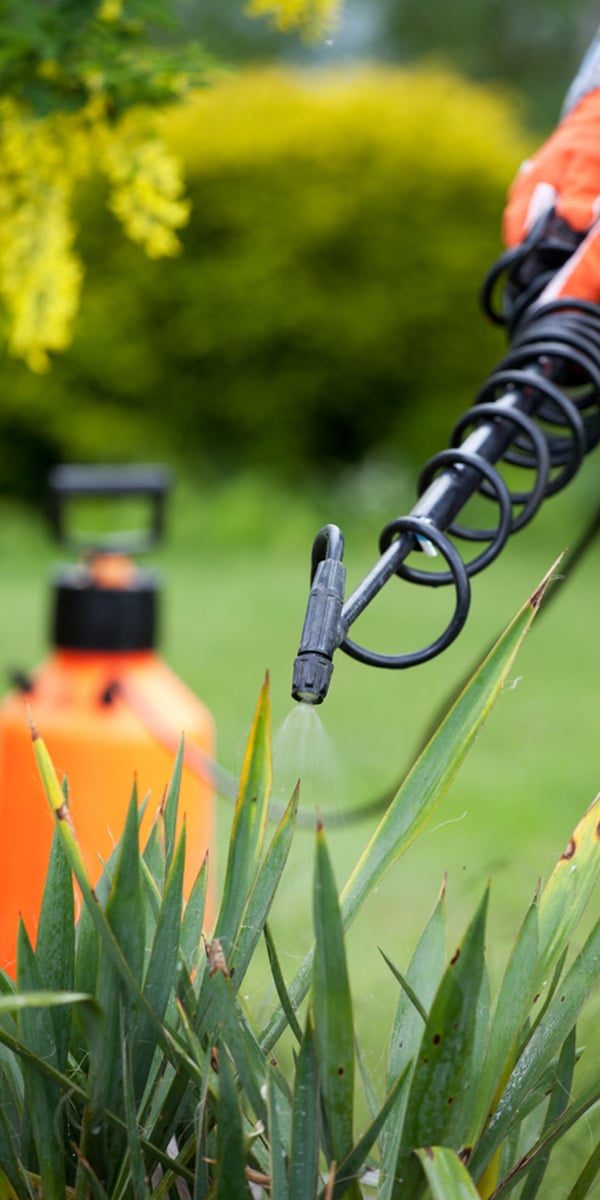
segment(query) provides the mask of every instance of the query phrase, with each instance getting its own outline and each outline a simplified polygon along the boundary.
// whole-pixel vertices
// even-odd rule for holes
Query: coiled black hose
[[[492,320],[508,328],[510,348],[479,391],[474,405],[455,423],[448,448],[434,455],[423,468],[418,481],[418,499],[410,514],[390,521],[380,534],[380,559],[345,604],[341,592],[333,603],[329,576],[327,597],[318,582],[320,563],[342,561],[343,538],[335,525],[320,532],[314,544],[312,566],[313,587],[294,671],[293,696],[317,704],[328,692],[334,645],[358,661],[385,669],[404,669],[434,658],[454,641],[466,621],[470,603],[470,578],[497,558],[511,534],[527,526],[545,499],[558,493],[574,477],[585,457],[600,441],[600,306],[574,299],[539,302],[545,286],[574,250],[579,238],[549,213],[522,246],[503,255],[487,277],[482,296],[483,307]],[[393,574],[423,587],[455,587],[455,608],[447,627],[430,645],[409,653],[389,655],[369,650],[349,638],[348,629]],[[457,521],[461,508],[477,493],[497,501],[498,521],[494,528],[469,527]],[[410,566],[404,561],[412,551],[432,545],[446,561],[447,571],[428,571]],[[529,488],[510,490],[497,467],[503,462],[534,474]],[[467,562],[448,536],[472,543],[485,543],[484,548]],[[500,311],[495,307],[494,295],[498,280],[507,274]],[[334,573],[342,588],[343,572]]]
[[[450,437],[451,447],[433,456],[422,470],[418,485],[420,499],[410,517],[397,518],[384,527],[379,542],[383,555],[400,536],[412,533],[431,541],[446,559],[449,570],[435,573],[400,564],[395,572],[404,579],[423,586],[439,587],[454,583],[457,602],[452,620],[437,641],[414,653],[392,656],[376,654],[344,638],[340,647],[362,663],[399,670],[433,658],[452,643],[467,619],[470,597],[468,579],[496,559],[511,534],[525,527],[547,497],[557,494],[575,476],[584,458],[600,441],[600,309],[593,305],[572,300],[554,302],[527,312],[513,334],[511,348],[480,390],[475,404],[457,422]],[[468,528],[456,522],[454,515],[476,491],[498,501],[499,519],[495,529]],[[503,461],[535,473],[531,488],[510,492],[494,463]],[[487,542],[485,549],[466,563],[446,535],[473,542]],[[442,490],[432,486],[441,469],[444,473]],[[475,431],[463,442],[464,434],[470,429]]]

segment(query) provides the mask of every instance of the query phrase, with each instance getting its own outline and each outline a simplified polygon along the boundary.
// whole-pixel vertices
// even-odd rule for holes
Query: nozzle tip
[[[297,656],[294,661],[292,688],[292,698],[299,702],[315,705],[321,704],[327,695],[333,672],[333,661],[324,655],[314,652],[306,652]]]

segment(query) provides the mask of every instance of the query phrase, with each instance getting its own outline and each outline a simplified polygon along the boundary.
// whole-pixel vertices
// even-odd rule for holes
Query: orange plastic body
[[[154,652],[108,653],[59,650],[34,675],[34,690],[25,698],[13,691],[0,706],[0,966],[14,974],[17,922],[21,914],[31,937],[35,940],[54,822],[36,771],[27,716],[27,704],[60,774],[68,776],[71,814],[91,878],[95,882],[122,831],[135,775],[140,799],[151,793],[141,827],[141,845],[147,836],[171,773],[175,751],[180,735],[212,760],[215,752],[213,719],[205,707]],[[214,793],[212,785],[186,764],[183,774],[178,826],[186,822],[185,891],[187,895],[206,852],[214,846]]]

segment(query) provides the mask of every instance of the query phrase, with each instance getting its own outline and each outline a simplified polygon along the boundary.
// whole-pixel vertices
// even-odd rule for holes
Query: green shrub
[[[23,926],[19,934],[17,986],[0,975],[0,1195],[6,1200],[36,1195],[48,1200],[159,1200],[169,1196],[248,1200],[251,1193],[281,1200],[358,1200],[375,1189],[379,1200],[419,1200],[427,1183],[433,1200],[472,1200],[506,1195],[524,1180],[528,1200],[537,1195],[552,1147],[600,1098],[598,1079],[574,1095],[575,1021],[600,976],[600,923],[596,924],[580,952],[566,965],[568,946],[599,875],[598,801],[587,810],[543,890],[537,889],[516,939],[496,1000],[492,1005],[484,951],[487,895],[483,898],[458,949],[446,958],[444,889],[421,936],[405,976],[390,960],[390,986],[399,990],[384,1080],[361,1079],[372,1113],[366,1129],[358,1133],[354,1099],[363,1065],[356,1047],[343,935],[386,870],[408,849],[442,799],[508,676],[543,595],[543,584],[525,605],[473,678],[405,780],[338,898],[322,826],[317,827],[313,893],[314,946],[287,990],[267,921],[293,838],[298,800],[296,791],[270,839],[267,824],[271,775],[268,684],[263,687],[244,762],[219,913],[205,954],[202,931],[207,869],[204,863],[185,908],[181,899],[186,832],[175,838],[182,751],[144,852],[139,851],[137,796],[132,797],[124,833],[95,892],[89,885],[63,794],[41,737],[34,738],[35,756],[57,822],[35,951]],[[261,1032],[243,999],[242,983],[263,934],[281,1007]],[[599,1164],[594,1150],[569,1200],[587,1196]],[[284,1033],[296,1042],[289,1079],[275,1046]],[[83,895],[83,910],[73,939],[73,872]]]
[[[484,271],[499,252],[498,227],[506,186],[527,149],[509,100],[441,70],[402,71],[367,68],[353,73],[288,73],[257,71],[226,78],[163,120],[168,140],[185,161],[193,212],[182,257],[166,265],[145,261],[109,221],[96,194],[81,196],[83,254],[88,267],[85,295],[74,346],[41,380],[5,360],[0,419],[0,487],[16,490],[36,486],[35,470],[52,458],[105,459],[107,444],[119,458],[170,452],[225,469],[254,463],[296,479],[300,470],[352,462],[380,453],[417,459],[434,450],[499,355],[499,341],[477,312],[477,294]]]

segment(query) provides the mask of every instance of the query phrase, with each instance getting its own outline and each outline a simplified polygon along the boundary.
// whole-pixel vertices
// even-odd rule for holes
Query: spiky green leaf
[[[36,958],[40,975],[45,987],[52,991],[73,991],[74,984],[74,902],[71,870],[58,831],[54,829],[49,863],[44,890],[36,946]],[[57,1048],[57,1064],[62,1071],[66,1064],[70,1034],[71,1012],[69,1008],[55,1008],[52,1013]]]
[[[10,1188],[19,1189],[22,1181],[22,1173],[17,1158],[20,1136],[20,1124],[13,1123],[13,1114],[5,1111],[6,1096],[5,1091],[5,1076],[4,1071],[0,1069],[0,1093],[3,1102],[0,1109],[0,1200],[3,1200],[2,1186],[4,1190],[4,1195],[7,1199],[16,1193],[10,1192]],[[18,1200],[18,1191],[16,1195]]]
[[[175,989],[182,904],[183,877],[185,862],[185,830],[184,826],[169,869],[156,926],[143,992],[149,1007],[159,1022],[163,1019],[171,992]],[[139,1014],[135,1035],[135,1051],[133,1055],[133,1081],[135,1098],[139,1104],[147,1080],[158,1039],[155,1020],[150,1019],[146,1010],[142,1010]]]
[[[537,968],[538,940],[538,907],[535,901],[528,910],[517,937],[505,971],[495,1006],[489,1038],[477,1089],[477,1106],[479,1117],[471,1132],[473,1140],[478,1136],[495,1094],[503,1087],[514,1064],[519,1039],[528,1013],[535,998],[533,991]]]
[[[542,1132],[547,1131],[566,1109],[570,1100],[576,1053],[576,1031],[574,1027],[568,1036],[561,1050],[555,1079]],[[535,1200],[541,1186],[550,1157],[550,1151],[538,1157],[527,1177],[521,1195],[521,1200]]]
[[[83,1105],[88,1105],[90,1097],[88,1093],[75,1077],[61,1073],[44,1058],[32,1051],[21,1041],[0,1027],[0,1043],[7,1047],[25,1063],[30,1064],[38,1075],[57,1085],[62,1095],[75,1099]],[[175,1162],[160,1146],[155,1144],[146,1137],[142,1137],[142,1145],[152,1160],[164,1167],[174,1171],[188,1183],[193,1183],[193,1174]],[[104,1116],[110,1125],[126,1133],[127,1129],[125,1121],[116,1113],[106,1110]]]
[[[226,954],[230,956],[236,942],[242,916],[246,905],[251,884],[254,878],[262,850],[266,825],[271,784],[270,707],[269,681],[267,677],[261,691],[244,759],[230,838],[222,901],[214,932],[223,943]]]
[[[55,1084],[46,1078],[40,1079],[28,1061],[23,1064],[25,1087],[25,1110],[29,1118],[39,1165],[45,1200],[64,1200],[65,1188],[63,1141],[64,1115],[56,1113],[61,1095]],[[19,1033],[22,1043],[37,1056],[48,1061],[54,1069],[58,1070],[55,1033],[50,1011],[47,1007],[33,1007],[26,1004],[21,1007],[19,1014]],[[35,956],[24,924],[20,922],[17,943],[17,988],[27,992],[43,991]]]
[[[202,937],[208,878],[209,860],[207,852],[195,879],[185,907],[181,926],[180,941],[180,947],[181,953],[190,973],[196,972],[204,954]]]
[[[441,981],[445,965],[446,907],[444,882],[437,902],[418,943],[406,973],[406,977],[428,1011]],[[424,1031],[423,1020],[403,990],[399,997],[391,1033],[387,1069],[387,1088],[391,1088],[408,1064],[415,1061]],[[404,1120],[407,1091],[403,1090],[400,1095],[394,1118],[387,1123],[382,1138],[382,1148],[380,1200],[390,1200],[394,1184],[394,1175]]]
[[[217,972],[211,980],[213,999],[213,1005],[217,1027],[226,1043],[231,1054],[242,1085],[258,1119],[266,1125],[267,1121],[266,1105],[261,1090],[266,1083],[266,1063],[257,1045],[253,1042],[235,997],[231,982],[223,973]]]
[[[552,1125],[527,1152],[512,1170],[501,1182],[490,1197],[490,1200],[499,1200],[510,1193],[528,1173],[538,1157],[543,1156],[580,1120],[600,1101],[600,1087],[595,1079]]]
[[[416,1151],[422,1168],[431,1190],[432,1200],[479,1200],[479,1195],[469,1174],[456,1152],[443,1146],[429,1146]]]
[[[208,1121],[207,1105],[212,1047],[209,1046],[204,1058],[202,1082],[196,1120],[196,1151],[193,1200],[207,1200],[210,1189],[210,1183],[208,1159],[208,1141],[207,1137]]]
[[[272,977],[274,982],[278,997],[283,1009],[287,1016],[290,1028],[299,1044],[302,1040],[302,1031],[288,995],[276,949],[268,924],[264,924],[264,935]]]
[[[300,788],[296,787],[279,823],[259,868],[248,899],[232,960],[235,971],[236,987],[240,986],[257,945],[269,914],[275,894],[286,864],[296,828],[299,792]]]
[[[290,1167],[290,1200],[314,1200],[316,1193],[320,1145],[319,1134],[320,1119],[319,1108],[319,1078],[316,1040],[311,1016],[309,1013],[303,1039],[297,1059],[293,1107]]]
[[[145,913],[138,840],[138,820],[137,789],[134,783],[123,833],[120,842],[109,896],[106,907],[106,919],[138,986],[141,980],[145,946]],[[103,948],[100,958],[97,990],[98,1000],[104,1015],[103,1038],[92,1058],[92,1105],[96,1115],[106,1108],[117,1111],[121,1103],[123,1085],[121,1071],[121,1003],[131,1009],[133,999],[125,987],[113,959]],[[109,1179],[123,1150],[123,1139],[120,1134],[110,1134],[102,1128],[94,1137],[89,1154],[91,1165],[98,1171],[101,1163]]]
[[[541,895],[539,909],[539,938],[538,989],[548,976],[558,958],[568,944],[600,875],[600,839],[598,832],[600,825],[600,794],[590,806],[572,834]]]
[[[450,1146],[458,1151],[465,1146],[471,1112],[471,1091],[480,999],[485,966],[484,957],[484,942],[488,896],[486,892],[462,941],[446,969],[432,1004],[415,1067],[409,1094],[396,1175],[403,1180],[403,1193],[409,1198],[419,1177],[419,1169],[412,1152],[430,1142]]]
[[[176,833],[184,759],[184,739],[181,737],[163,805],[165,846],[165,877],[169,872],[176,845]]]
[[[159,1041],[168,1058],[182,1068],[185,1075],[196,1078],[196,1069],[173,1036],[156,1017],[142,992],[129,962],[99,902],[100,896],[91,886],[72,823],[64,810],[62,793],[53,764],[44,742],[35,729],[32,736],[35,757],[43,788],[57,823],[69,861],[104,952],[112,961],[132,1001],[147,1013],[155,1026]],[[121,853],[120,842],[116,852]]]
[[[83,906],[77,927],[74,979],[74,985],[79,991],[95,992],[98,968],[100,943],[98,933],[87,907]]]
[[[406,996],[422,1020],[423,1024],[427,1024],[428,1014],[418,995],[408,980],[392,962],[381,948],[379,948],[381,954],[388,967],[400,985]]]
[[[279,1200],[289,1200],[289,1194],[286,1157],[282,1134],[278,1109],[278,1092],[271,1072],[269,1072],[267,1097],[269,1124],[270,1158],[271,1195]]]
[[[133,1200],[147,1200],[150,1194],[146,1177],[140,1134],[137,1122],[137,1109],[135,1097],[128,1012],[123,1004],[120,1011],[121,1020],[121,1063],[124,1109],[127,1127],[127,1162]]]
[[[407,1089],[410,1076],[411,1063],[407,1063],[403,1071],[386,1097],[380,1109],[350,1153],[336,1168],[335,1180],[331,1200],[335,1200],[345,1194],[351,1181],[358,1180],[366,1165],[368,1156],[388,1119],[394,1121],[403,1094]],[[324,1190],[320,1195],[320,1200],[330,1199]]]
[[[158,810],[151,827],[143,853],[143,859],[160,891],[164,886],[166,859],[166,842],[164,814],[161,806]]]
[[[349,1155],[353,1147],[354,1058],[354,1030],[352,1005],[344,943],[343,931],[335,881],[322,827],[317,828],[313,898],[315,939],[315,952],[312,1002],[320,1070],[320,1080],[327,1128],[330,1157],[339,1163]]]
[[[223,1047],[219,1057],[219,1079],[220,1089],[218,1109],[217,1172],[216,1200],[249,1200],[249,1191],[245,1174],[245,1151],[241,1115],[233,1075],[226,1052]]]
[[[471,1168],[476,1179],[485,1168],[510,1127],[520,1103],[534,1087],[551,1060],[560,1050],[573,1027],[585,1002],[600,978],[600,920],[592,930],[583,948],[560,985],[547,1011],[517,1062],[497,1107],[475,1153]]]

